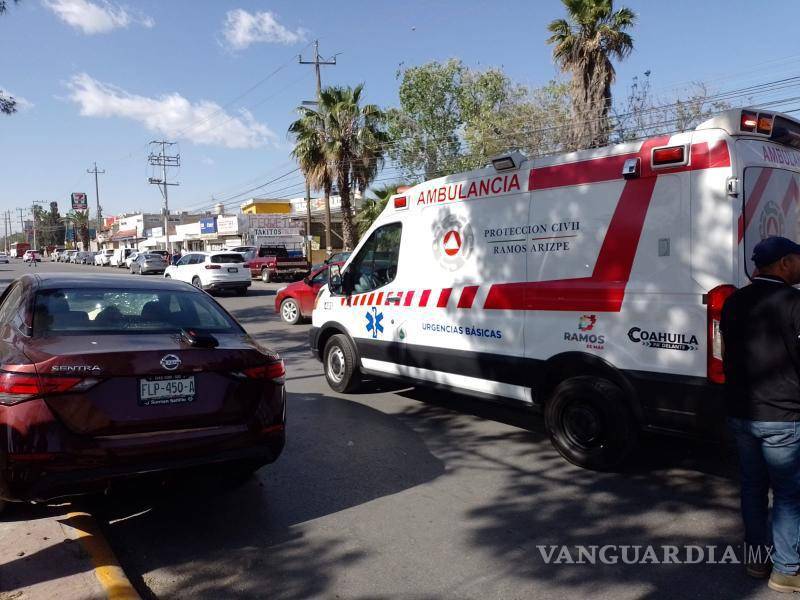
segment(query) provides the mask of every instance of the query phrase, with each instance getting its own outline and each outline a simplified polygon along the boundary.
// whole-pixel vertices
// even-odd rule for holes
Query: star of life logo
[[[435,226],[433,240],[433,253],[440,265],[448,271],[455,271],[461,268],[471,256],[474,245],[474,235],[471,227],[465,218],[448,212]]]
[[[366,321],[366,331],[372,334],[372,338],[374,339],[378,338],[378,333],[383,333],[384,329],[383,325],[381,323],[384,317],[383,313],[378,313],[376,307],[372,307],[370,312],[365,313]]]

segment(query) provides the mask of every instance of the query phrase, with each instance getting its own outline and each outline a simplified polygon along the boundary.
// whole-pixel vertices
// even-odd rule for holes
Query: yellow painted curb
[[[141,600],[120,566],[113,552],[90,514],[83,512],[73,512],[68,514],[66,518],[59,521],[74,530],[80,542],[91,558],[94,565],[94,571],[109,600]]]

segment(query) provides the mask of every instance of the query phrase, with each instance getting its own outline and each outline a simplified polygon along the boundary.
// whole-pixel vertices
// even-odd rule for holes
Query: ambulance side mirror
[[[342,277],[340,267],[339,265],[331,265],[329,268],[329,288],[332,293],[339,295],[343,294],[342,285]]]

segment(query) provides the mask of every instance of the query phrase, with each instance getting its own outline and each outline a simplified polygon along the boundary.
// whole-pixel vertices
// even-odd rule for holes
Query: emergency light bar
[[[756,133],[767,135],[772,134],[774,114],[768,113],[757,113],[753,111],[743,110],[741,114],[740,129],[745,132]]]
[[[496,171],[504,171],[518,169],[526,159],[525,155],[516,150],[506,155],[502,155],[491,159],[492,165]]]

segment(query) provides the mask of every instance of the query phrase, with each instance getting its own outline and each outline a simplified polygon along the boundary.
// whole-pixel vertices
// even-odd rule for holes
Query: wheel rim
[[[601,415],[589,404],[583,401],[575,401],[565,407],[562,418],[562,428],[570,444],[585,450],[597,449],[605,444],[605,427]]]
[[[296,304],[292,301],[285,301],[282,306],[282,315],[285,321],[293,322],[297,319],[298,315],[298,308]]]
[[[330,351],[328,355],[327,366],[328,377],[336,383],[340,383],[343,379],[346,371],[346,364],[344,354],[340,346],[334,346]]]
[[[262,270],[261,277],[262,281],[265,282],[269,282],[269,275],[267,270]]]

